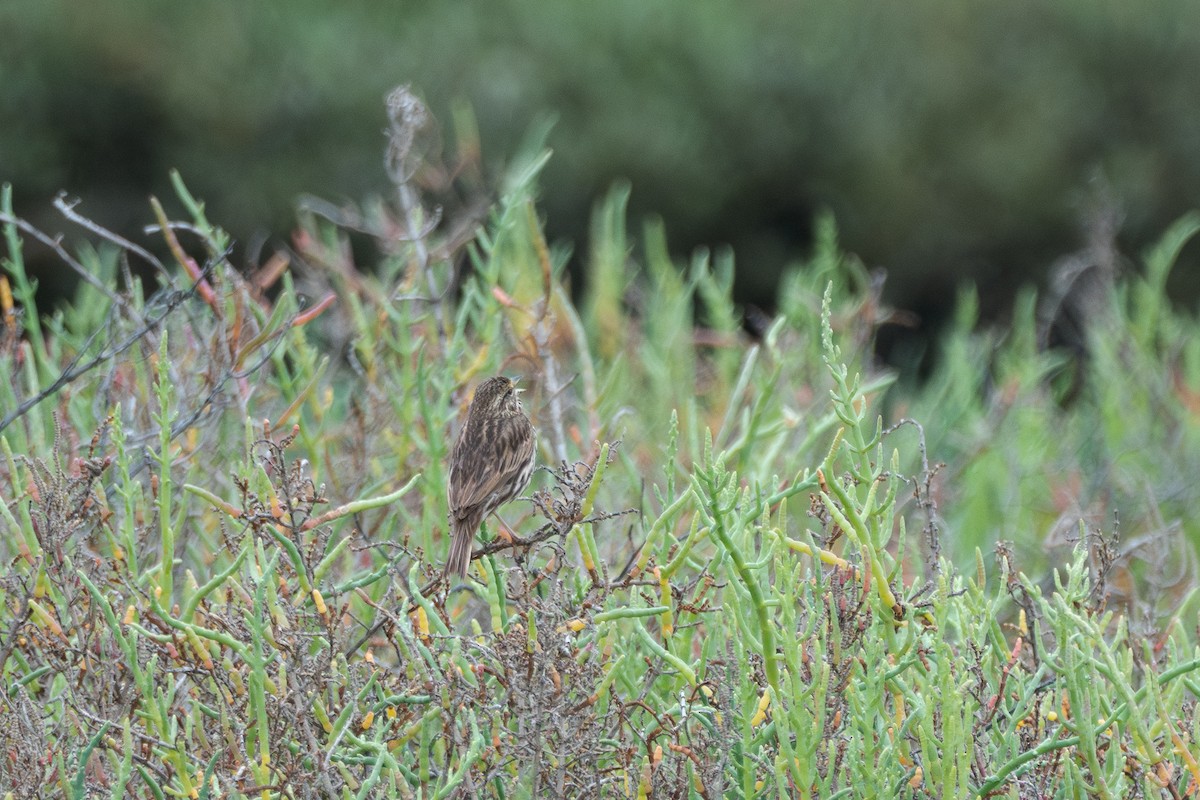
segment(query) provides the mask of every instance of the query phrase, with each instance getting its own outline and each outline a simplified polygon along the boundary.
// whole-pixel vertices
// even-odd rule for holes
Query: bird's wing
[[[520,415],[497,421],[476,432],[472,435],[463,435],[456,441],[451,459],[452,469],[449,479],[448,499],[452,512],[457,513],[486,502],[490,496],[517,474],[530,459],[535,444],[529,421]],[[470,447],[476,451],[468,455],[460,451]]]

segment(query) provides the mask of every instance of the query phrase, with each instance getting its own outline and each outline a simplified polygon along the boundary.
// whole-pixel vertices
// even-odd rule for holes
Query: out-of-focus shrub
[[[698,244],[733,243],[739,255],[738,294],[768,303],[779,267],[807,245],[813,208],[828,206],[837,214],[847,246],[893,273],[888,289],[896,303],[926,311],[950,299],[961,277],[978,282],[984,314],[1006,303],[1014,287],[1078,244],[1079,201],[1095,178],[1107,183],[1126,214],[1125,236],[1134,251],[1200,200],[1200,112],[1192,98],[1200,61],[1200,7],[1182,0],[1099,9],[1081,0],[984,4],[937,1],[898,5],[780,2],[548,4],[526,0],[391,4],[196,6],[133,2],[106,8],[49,0],[6,4],[0,13],[6,35],[0,58],[0,173],[30,199],[63,189],[83,195],[99,220],[132,226],[148,192],[167,193],[162,178],[172,166],[182,170],[244,243],[257,231],[285,232],[298,193],[359,197],[379,187],[377,106],[388,87],[406,80],[423,92],[441,119],[456,98],[474,107],[488,154],[510,153],[540,113],[558,116],[543,202],[551,234],[582,241],[591,202],[623,175],[636,187],[631,212],[663,214],[680,251]],[[1176,271],[1181,284],[1194,283],[1187,268]]]

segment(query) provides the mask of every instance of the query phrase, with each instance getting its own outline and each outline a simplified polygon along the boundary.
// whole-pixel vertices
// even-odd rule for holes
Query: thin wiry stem
[[[534,338],[540,362],[543,366],[543,372],[551,438],[551,447],[556,462],[567,462],[568,458],[564,418],[563,395],[567,385],[560,382],[558,363],[549,344],[549,337],[552,326],[547,314],[543,314],[534,327]]]
[[[132,253],[138,256],[154,268],[162,280],[172,285],[172,278],[169,272],[159,259],[151,253],[133,242],[79,214],[74,209],[80,203],[78,199],[68,200],[64,192],[60,192],[54,202],[55,207],[70,221],[110,242],[117,245],[121,250]]]
[[[426,239],[437,218],[431,221],[411,183],[417,169],[411,154],[416,136],[429,122],[430,116],[426,105],[405,85],[393,89],[387,100],[389,122],[388,135],[389,139],[385,162],[389,177],[395,186],[398,207],[405,226],[405,232],[416,267],[425,277],[430,298],[443,297],[433,270]],[[440,341],[445,339],[442,304],[436,301],[432,307]]]

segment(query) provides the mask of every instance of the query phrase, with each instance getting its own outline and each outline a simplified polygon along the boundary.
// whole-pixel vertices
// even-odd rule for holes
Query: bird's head
[[[517,382],[504,376],[497,376],[485,380],[476,390],[471,406],[471,414],[482,413],[491,416],[521,413],[521,406],[519,396],[522,390],[517,388]]]

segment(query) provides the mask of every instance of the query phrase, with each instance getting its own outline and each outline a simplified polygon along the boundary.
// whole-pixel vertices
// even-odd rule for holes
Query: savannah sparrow
[[[535,431],[522,409],[515,381],[499,376],[487,379],[477,388],[464,425],[451,451],[448,482],[449,516],[452,542],[445,570],[445,576],[465,577],[470,562],[474,537],[483,520],[500,506],[517,497],[527,486],[533,471],[535,456]]]

